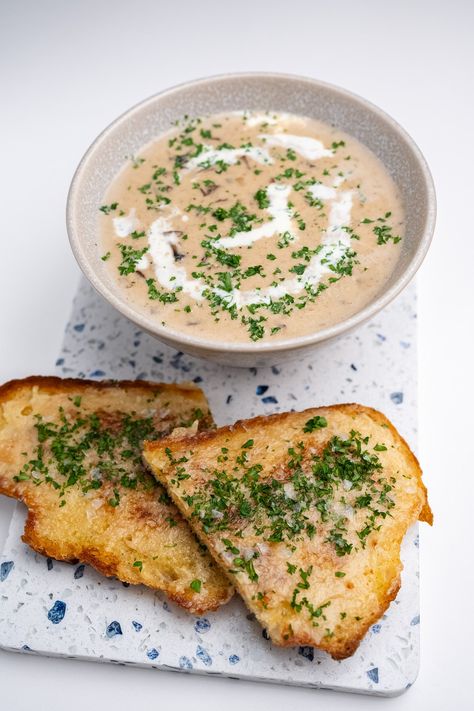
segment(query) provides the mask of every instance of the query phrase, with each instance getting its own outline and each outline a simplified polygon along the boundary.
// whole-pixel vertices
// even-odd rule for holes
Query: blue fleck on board
[[[138,666],[381,695],[399,694],[416,680],[419,660],[418,526],[413,526],[406,536],[402,551],[404,567],[401,592],[380,621],[373,626],[352,658],[339,662],[310,647],[284,649],[273,646],[237,596],[227,605],[203,618],[193,617],[158,593],[141,586],[126,586],[116,580],[104,578],[88,566],[56,562],[39,555],[20,542],[26,511],[18,504],[11,523],[8,539],[0,561],[0,646],[7,650],[91,660],[118,662]],[[273,368],[237,369],[216,365],[173,350],[150,337],[120,315],[83,281],[79,288],[56,367],[57,375],[70,377],[144,379],[169,382],[191,380],[205,389],[217,424],[228,424],[240,418],[320,405],[356,401],[382,410],[412,445],[416,444],[416,332],[415,289],[413,285],[380,315],[356,331],[332,343],[322,346],[309,358]]]

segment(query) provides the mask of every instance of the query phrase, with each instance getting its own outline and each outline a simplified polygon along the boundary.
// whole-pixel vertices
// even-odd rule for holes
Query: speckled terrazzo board
[[[121,582],[104,578],[87,566],[58,563],[33,552],[21,542],[25,511],[20,505],[15,511],[0,566],[0,647],[14,651],[138,665],[148,667],[383,695],[399,694],[416,679],[419,659],[418,530],[415,525],[404,539],[402,589],[384,617],[373,626],[353,657],[340,663],[311,648],[281,649],[274,647],[238,598],[205,618],[192,617],[162,596],[142,587],[125,587]],[[361,329],[319,350],[309,358],[279,367],[241,370],[215,365],[177,352],[146,335],[112,309],[86,282],[81,282],[56,366],[58,375],[69,377],[147,379],[167,382],[189,380],[199,383],[208,396],[217,424],[228,424],[239,418],[332,403],[357,401],[383,410],[413,446],[416,440],[416,322],[414,285],[391,306]]]

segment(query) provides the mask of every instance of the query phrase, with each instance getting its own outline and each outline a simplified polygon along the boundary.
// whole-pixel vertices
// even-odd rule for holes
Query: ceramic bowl
[[[138,326],[158,339],[179,350],[224,364],[243,367],[272,365],[299,357],[323,343],[355,328],[369,319],[386,306],[406,287],[419,267],[429,247],[435,224],[436,201],[432,178],[424,158],[415,143],[393,119],[371,103],[345,90],[310,78],[270,73],[247,73],[216,76],[186,83],[153,96],[127,111],[102,132],[89,148],[76,170],[69,192],[67,208],[67,227],[72,249],[82,270],[95,289],[119,311]],[[224,343],[191,336],[161,325],[128,302],[100,258],[98,226],[98,210],[108,185],[123,165],[125,156],[136,154],[142,146],[169,129],[172,122],[186,114],[195,116],[243,109],[285,112],[302,115],[330,123],[356,137],[379,157],[399,188],[405,209],[406,233],[402,241],[401,256],[390,279],[372,301],[349,318],[330,327],[300,337],[274,342]]]

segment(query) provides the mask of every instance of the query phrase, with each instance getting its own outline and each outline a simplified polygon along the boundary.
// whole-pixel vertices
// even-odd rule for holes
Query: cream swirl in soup
[[[354,138],[332,126],[304,117],[279,113],[237,112],[192,119],[185,117],[171,131],[144,147],[137,156],[131,158],[112,182],[105,197],[100,222],[102,257],[124,299],[170,328],[215,341],[237,342],[285,339],[314,332],[348,318],[372,300],[388,280],[398,259],[405,221],[400,198],[389,174],[373,153]]]

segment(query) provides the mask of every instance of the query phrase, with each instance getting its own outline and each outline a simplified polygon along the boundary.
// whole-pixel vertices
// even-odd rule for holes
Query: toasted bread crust
[[[249,608],[266,629],[273,642],[280,646],[310,645],[326,651],[335,659],[343,659],[353,654],[369,628],[385,611],[398,594],[402,565],[399,557],[401,541],[408,527],[417,519],[432,523],[432,516],[417,459],[390,421],[379,411],[355,403],[307,410],[301,413],[285,413],[239,421],[232,425],[215,430],[182,437],[179,441],[167,438],[158,442],[144,442],[144,458],[156,476],[167,488],[172,498],[218,563],[225,569]],[[212,466],[224,446],[231,462],[245,440],[252,437],[249,466],[255,462],[269,463],[273,478],[281,474],[281,452],[301,440],[318,452],[330,435],[348,434],[351,428],[371,437],[371,442],[386,441],[388,451],[379,453],[385,471],[396,476],[395,494],[396,506],[388,519],[384,520],[379,532],[374,531],[367,537],[365,547],[342,557],[338,556],[318,532],[311,541],[296,542],[297,550],[289,560],[294,560],[296,567],[305,570],[312,568],[311,578],[316,584],[305,593],[316,606],[327,600],[331,602],[318,619],[326,618],[330,634],[324,634],[320,626],[315,627],[289,605],[285,562],[288,550],[284,543],[264,543],[264,549],[254,561],[259,582],[250,582],[245,572],[231,571],[219,533],[203,531],[202,523],[182,496],[196,494],[209,478],[208,465]],[[248,551],[262,542],[244,527],[239,536],[234,537],[227,530],[224,534],[237,547],[247,546]],[[169,452],[175,461],[187,456],[188,462],[184,467],[190,479],[176,483]],[[311,434],[303,434],[302,424],[318,415],[327,419],[327,426]],[[259,477],[270,480],[266,467]],[[344,572],[342,577],[334,577],[337,571]],[[295,576],[293,586],[299,581]]]
[[[95,390],[108,390],[115,388],[122,391],[126,389],[149,392],[154,390],[167,391],[171,394],[178,392],[187,392],[192,399],[194,393],[196,402],[202,404],[204,400],[207,408],[207,402],[201,389],[191,382],[184,382],[176,384],[159,383],[141,380],[117,380],[113,379],[96,381],[91,379],[65,378],[54,376],[46,376],[34,375],[19,379],[14,379],[0,385],[0,403],[16,397],[17,393],[25,388],[38,386],[45,392],[52,394],[57,393],[61,394],[67,390],[72,391],[89,387]]]
[[[38,444],[34,415],[42,415],[47,422],[54,421],[59,407],[72,409],[71,396],[80,396],[82,413],[100,413],[106,425],[112,428],[117,417],[134,412],[141,416],[153,416],[158,432],[169,433],[198,408],[202,411],[201,426],[213,426],[207,402],[201,390],[191,383],[176,385],[138,381],[97,381],[34,376],[25,379],[11,381],[0,386],[0,493],[22,500],[28,508],[23,540],[38,552],[59,560],[85,562],[107,576],[114,576],[125,582],[145,585],[165,592],[178,604],[196,614],[216,609],[230,598],[232,590],[225,577],[198,544],[185,521],[171,503],[160,501],[161,488],[123,488],[120,484],[104,481],[100,489],[85,494],[75,485],[64,490],[65,507],[60,507],[57,490],[43,481],[39,486],[30,481],[13,480]],[[106,502],[119,490],[120,505],[113,507]],[[195,578],[203,581],[200,592],[191,589],[190,584]],[[133,564],[137,561],[142,563],[141,569]],[[29,454],[26,458],[21,454],[24,450]]]

